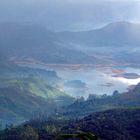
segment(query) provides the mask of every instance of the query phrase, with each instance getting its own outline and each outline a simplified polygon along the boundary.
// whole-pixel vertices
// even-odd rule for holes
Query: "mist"
[[[0,0],[0,22],[13,22],[26,23],[37,24],[45,26],[47,29],[52,30],[59,31],[72,30],[76,31],[83,30],[90,30],[95,28],[99,28],[109,23],[119,21],[126,21],[135,22],[139,23],[140,21],[139,11],[140,7],[140,1],[132,1],[134,2],[127,0],[120,1],[114,0],[101,0],[97,1],[87,0],[76,0],[78,1],[70,0],[66,0],[68,1],[62,0],[39,0],[41,1],[33,0],[28,1],[26,0],[16,0],[10,1],[6,0],[2,0],[1,2]]]

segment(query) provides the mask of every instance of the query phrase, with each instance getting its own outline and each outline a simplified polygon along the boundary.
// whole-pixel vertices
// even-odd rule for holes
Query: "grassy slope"
[[[1,79],[0,82],[0,121],[4,122],[5,123],[13,122],[18,122],[23,121],[30,118],[32,115],[33,117],[34,112],[43,112],[48,114],[52,113],[55,109],[56,107],[56,103],[55,101],[56,99],[61,97],[66,98],[71,101],[72,101],[72,97],[71,97],[64,93],[54,88],[47,85],[45,81],[34,78],[26,78],[22,79]]]
[[[22,79],[2,79],[0,82],[0,87],[6,87],[4,88],[10,87],[14,87],[26,92],[27,91],[37,96],[39,96],[47,99],[50,98],[56,98],[62,96],[69,96],[66,93],[62,92],[57,89],[47,85],[47,82],[38,78],[24,78]]]

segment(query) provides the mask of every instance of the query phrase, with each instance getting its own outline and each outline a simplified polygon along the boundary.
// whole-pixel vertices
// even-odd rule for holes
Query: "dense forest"
[[[81,118],[85,116],[89,115],[93,112],[97,112],[112,109],[121,108],[138,107],[140,106],[140,83],[139,83],[130,90],[128,92],[120,93],[118,91],[114,91],[113,95],[110,96],[106,95],[98,96],[93,94],[89,96],[87,100],[85,100],[82,98],[81,98],[77,100],[73,103],[72,104],[65,107],[63,107],[63,111],[61,113],[65,116],[71,118]]]
[[[51,119],[51,118],[40,120],[42,119],[31,120],[19,126],[15,126],[11,125],[6,127],[5,130],[1,130],[0,135],[0,139],[3,140],[51,140],[58,139],[60,136],[66,138],[77,135],[82,137],[83,135],[83,140],[93,140],[92,138],[104,140],[139,140],[140,134],[140,110],[139,108],[135,108],[131,109],[127,108],[129,109],[117,109],[100,112],[94,113],[82,119],[78,120],[66,120],[60,116],[56,118]],[[89,134],[94,136],[94,137],[87,139],[84,136]]]

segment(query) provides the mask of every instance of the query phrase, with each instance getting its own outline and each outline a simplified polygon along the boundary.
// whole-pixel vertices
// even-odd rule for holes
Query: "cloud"
[[[97,0],[44,0],[11,0],[13,1],[5,0],[1,0],[0,3],[0,22],[8,21],[9,22],[29,22],[34,23],[41,24],[52,30],[87,30],[102,26],[105,24],[112,22],[119,21],[129,21],[140,22],[140,15],[139,17],[140,9],[140,0]]]

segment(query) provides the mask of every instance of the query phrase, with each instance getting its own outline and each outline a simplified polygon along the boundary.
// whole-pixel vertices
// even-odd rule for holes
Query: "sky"
[[[102,27],[103,26],[109,23],[119,21],[128,21],[133,22],[140,23],[140,0],[0,0],[0,22],[14,22],[39,24],[45,26],[47,29],[52,30],[59,31],[72,30],[76,31],[83,30],[89,30]]]

